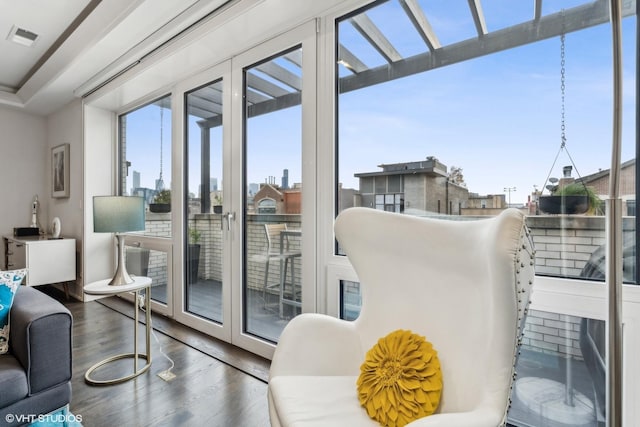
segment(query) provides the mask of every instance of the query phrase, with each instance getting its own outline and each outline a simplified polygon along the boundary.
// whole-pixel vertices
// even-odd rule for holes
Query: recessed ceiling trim
[[[20,98],[16,95],[15,94],[4,91],[0,91],[0,106],[4,105],[8,105],[10,106],[23,108],[24,104]]]
[[[102,0],[92,0],[65,30],[51,46],[34,65],[26,74],[22,80],[18,85],[18,87],[22,87],[40,68],[62,45],[69,37],[95,9]]]

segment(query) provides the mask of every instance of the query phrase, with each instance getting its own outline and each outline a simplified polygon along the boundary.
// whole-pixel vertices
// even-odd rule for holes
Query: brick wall
[[[300,215],[256,215],[247,216],[247,258],[246,273],[249,287],[253,289],[262,289],[266,270],[266,259],[264,255],[267,248],[267,242],[264,224],[271,223],[286,223],[289,229],[300,229]],[[188,228],[196,230],[200,233],[200,259],[198,273],[199,278],[209,280],[222,280],[222,266],[223,244],[221,224],[222,215],[214,214],[197,214],[190,215]],[[169,237],[171,233],[171,214],[148,214],[146,223],[145,236]],[[149,276],[155,279],[154,283],[166,283],[166,255],[161,252],[151,251],[149,259]],[[269,268],[268,284],[280,283],[280,269],[279,261],[271,260]],[[298,284],[301,277],[301,263],[299,258],[294,261],[294,273]],[[300,238],[290,237],[290,250],[300,250]],[[287,283],[290,283],[290,267],[287,269]]]
[[[580,277],[580,272],[593,252],[605,242],[604,217],[575,216],[529,216],[527,222],[533,237],[536,250],[536,274],[570,277]],[[580,318],[531,310],[527,320],[523,345],[527,348],[555,355],[580,357],[579,342]],[[248,215],[247,220],[247,256],[246,271],[248,287],[261,290],[264,282],[266,261],[264,255],[267,245],[264,223],[286,223],[289,229],[300,229],[300,215]],[[203,279],[222,280],[222,244],[221,215],[211,214],[196,214],[189,217],[189,227],[198,230],[201,235],[200,263],[198,277]],[[148,215],[145,234],[166,237],[170,236],[170,214]],[[166,254],[152,250],[149,265],[149,275],[158,283],[166,283]],[[270,265],[268,283],[273,284],[280,282],[279,261],[272,261]],[[634,218],[624,218],[622,231],[626,234],[634,234]],[[293,265],[298,283],[301,276],[301,264],[298,258]],[[300,249],[300,240],[292,237],[290,250]]]
[[[577,317],[539,311],[534,310],[530,310],[525,326],[525,333],[522,344],[524,348],[547,353],[565,356],[570,355],[581,359],[581,353],[579,345],[580,319]]]
[[[246,272],[247,278],[247,287],[254,289],[262,289],[264,283],[266,270],[266,259],[264,255],[267,249],[267,239],[264,225],[270,223],[286,223],[288,229],[300,229],[301,225],[301,215],[289,215],[283,214],[281,215],[249,215],[247,218],[247,246],[246,250],[247,254]],[[273,260],[269,262],[268,279],[268,285],[279,283],[280,279],[280,265],[278,260]],[[301,258],[297,258],[294,262],[294,274],[296,279],[296,283],[300,283],[301,275]],[[300,250],[300,239],[292,236],[289,241],[289,251],[295,251]],[[287,283],[290,283],[291,279],[290,266],[287,266]],[[277,246],[280,242],[275,242]],[[278,292],[276,288],[273,292]]]
[[[579,278],[583,268],[593,252],[605,243],[605,218],[600,216],[560,216],[528,216],[527,222],[532,234],[536,251],[536,274]],[[531,310],[526,322],[523,346],[534,350],[564,356],[569,355],[580,358],[579,340],[580,318]],[[629,239],[635,232],[635,218],[627,217],[623,219],[623,232]]]

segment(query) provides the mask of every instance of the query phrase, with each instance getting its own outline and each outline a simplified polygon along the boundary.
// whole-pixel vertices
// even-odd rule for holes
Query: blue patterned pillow
[[[26,268],[21,270],[7,271],[0,271],[0,354],[8,353],[9,335],[9,315],[15,293],[21,284],[23,279],[27,272]]]

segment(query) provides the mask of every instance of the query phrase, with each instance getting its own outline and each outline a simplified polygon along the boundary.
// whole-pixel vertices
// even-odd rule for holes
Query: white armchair
[[[362,295],[362,308],[358,318],[351,322],[319,314],[303,314],[294,318],[283,331],[272,361],[268,391],[270,419],[273,426],[377,426],[358,401],[356,382],[366,353],[380,338],[397,329],[407,329],[426,338],[438,352],[444,384],[440,404],[435,414],[412,422],[409,426],[429,426],[494,427],[505,423],[517,354],[534,275],[534,252],[523,214],[514,209],[508,209],[496,217],[479,220],[455,220],[423,218],[384,212],[366,208],[352,208],[341,213],[335,223],[336,236],[359,277]]]

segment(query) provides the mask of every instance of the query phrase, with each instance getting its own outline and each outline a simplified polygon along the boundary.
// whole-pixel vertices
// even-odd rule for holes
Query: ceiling
[[[87,81],[96,86],[101,84],[100,77],[107,79],[117,74],[140,58],[199,21],[211,15],[225,5],[230,0],[191,0],[169,1],[145,0],[0,0],[0,55],[3,65],[0,69],[0,104],[22,108],[30,112],[43,115],[49,114],[72,100],[79,87]],[[28,47],[6,39],[16,27],[38,35],[32,46]]]

